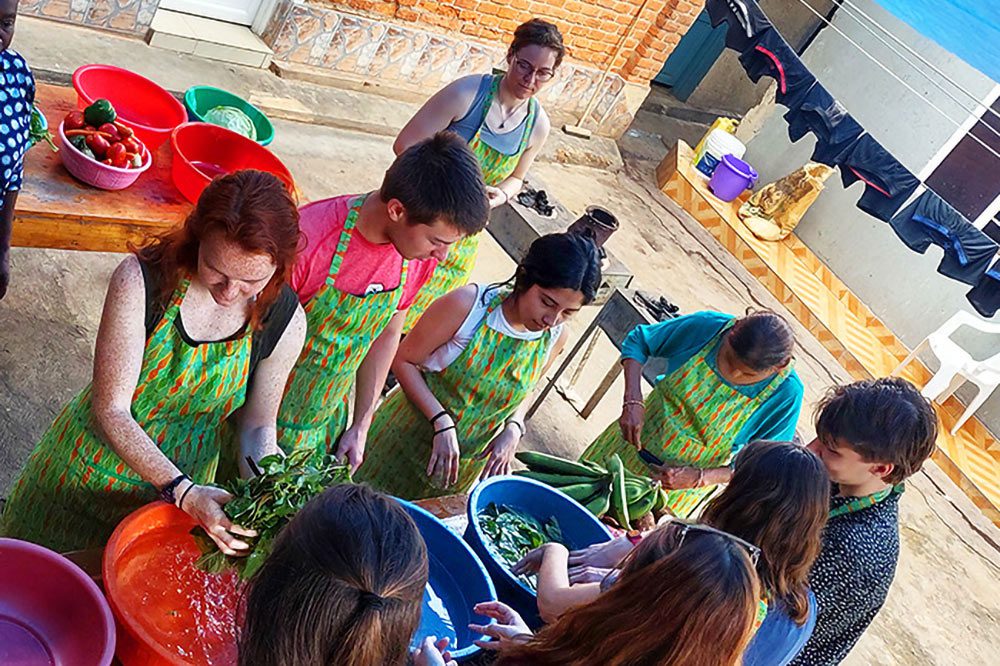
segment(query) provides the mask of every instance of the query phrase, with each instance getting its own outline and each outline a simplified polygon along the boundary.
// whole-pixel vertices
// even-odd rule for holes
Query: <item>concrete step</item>
[[[273,51],[248,27],[162,9],[156,12],[146,41],[152,46],[214,60],[258,68],[270,67]]]

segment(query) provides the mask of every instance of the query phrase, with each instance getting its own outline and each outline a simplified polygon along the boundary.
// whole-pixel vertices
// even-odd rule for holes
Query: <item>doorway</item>
[[[659,74],[654,78],[654,82],[670,87],[673,96],[682,101],[687,99],[706,75],[721,54],[725,47],[726,24],[713,28],[707,11],[703,10],[679,42],[668,58]]]

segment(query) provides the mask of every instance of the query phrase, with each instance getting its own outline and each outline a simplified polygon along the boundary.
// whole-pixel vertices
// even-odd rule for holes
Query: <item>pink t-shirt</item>
[[[360,195],[345,195],[310,203],[300,209],[300,228],[305,240],[305,247],[299,253],[291,278],[291,285],[297,294],[301,303],[305,304],[317,294],[327,278],[351,204]],[[353,233],[334,284],[338,290],[358,296],[363,296],[398,289],[403,258],[391,243],[373,245],[360,233]],[[437,264],[435,259],[409,261],[408,275],[398,309],[403,311],[412,304],[422,286],[426,283]]]

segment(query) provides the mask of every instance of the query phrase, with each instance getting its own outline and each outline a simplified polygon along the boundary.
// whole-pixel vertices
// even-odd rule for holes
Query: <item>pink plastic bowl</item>
[[[78,150],[69,141],[64,133],[63,123],[59,124],[58,131],[61,149],[60,153],[64,166],[74,177],[83,182],[98,188],[106,190],[120,190],[128,187],[134,183],[142,173],[149,169],[152,163],[151,155],[148,149],[144,147],[143,158],[143,165],[138,168],[120,168],[104,164],[90,158]]]
[[[78,95],[78,105],[82,110],[98,99],[108,99],[118,113],[119,121],[135,130],[136,134],[146,145],[153,152],[168,139],[174,128],[187,120],[187,114],[181,102],[164,89],[152,81],[128,70],[109,65],[92,64],[80,67],[73,73],[73,85]]]
[[[40,546],[20,540],[0,538],[0,664],[7,666],[34,666],[51,664],[57,666],[106,666],[112,663],[116,643],[114,622],[108,604],[95,583],[79,568],[61,555]]]
[[[291,173],[279,159],[266,148],[254,141],[228,129],[208,123],[195,122],[184,124],[176,128],[171,138],[174,155],[172,166],[172,175],[175,185],[190,202],[196,203],[201,193],[215,177],[245,169],[253,169],[267,172],[276,176],[294,196],[295,188]]]

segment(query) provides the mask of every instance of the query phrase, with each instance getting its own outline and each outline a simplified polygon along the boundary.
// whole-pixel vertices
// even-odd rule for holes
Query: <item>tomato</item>
[[[117,162],[119,158],[127,154],[127,149],[121,142],[117,142],[111,144],[106,153],[106,157],[107,157]]]
[[[122,154],[112,158],[112,165],[118,168],[127,168],[130,166],[130,162],[126,153],[122,153]]]
[[[122,140],[122,144],[126,147],[127,152],[131,153],[142,154],[142,145],[139,140],[134,137],[129,137]]]
[[[82,111],[72,111],[66,115],[63,122],[64,130],[83,129],[86,125]]]
[[[121,139],[122,138],[117,127],[111,123],[105,123],[98,127],[98,131],[109,134],[112,138],[112,143]]]
[[[87,145],[98,159],[104,159],[110,147],[109,143],[106,139],[99,135],[94,134],[87,136],[86,141]]]

